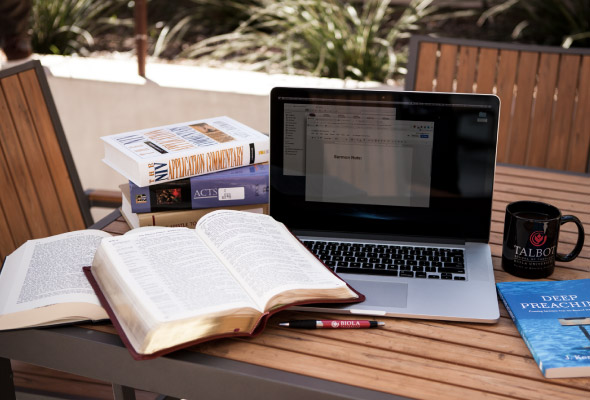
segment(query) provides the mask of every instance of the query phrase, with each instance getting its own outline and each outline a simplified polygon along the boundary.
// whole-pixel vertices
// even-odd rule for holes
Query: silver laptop
[[[498,320],[499,313],[489,241],[500,99],[492,95],[296,88],[276,88],[271,91],[270,214],[285,225],[333,271],[366,296],[364,303],[345,306],[315,305],[305,310],[381,316],[467,321],[492,323]]]

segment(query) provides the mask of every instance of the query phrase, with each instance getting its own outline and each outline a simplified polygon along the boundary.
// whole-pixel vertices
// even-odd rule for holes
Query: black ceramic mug
[[[550,276],[554,270],[556,260],[566,262],[571,261],[577,257],[583,247],[585,235],[583,225],[577,217],[570,215],[562,216],[560,210],[553,206],[545,203],[532,201],[517,201],[509,204],[506,209],[503,243],[502,260],[502,266],[505,271],[517,276],[527,278],[542,278]],[[560,226],[568,221],[576,224],[578,228],[578,237],[576,245],[570,253],[565,255],[557,253],[557,248]]]

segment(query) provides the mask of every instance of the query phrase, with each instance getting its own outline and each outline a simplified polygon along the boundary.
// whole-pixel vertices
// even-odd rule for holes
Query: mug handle
[[[573,222],[577,225],[578,229],[578,239],[576,244],[573,250],[569,254],[563,255],[556,252],[556,260],[566,262],[572,261],[578,256],[582,249],[584,242],[585,237],[585,233],[584,228],[580,220],[576,217],[572,215],[565,215],[560,220],[560,226],[568,222]]]

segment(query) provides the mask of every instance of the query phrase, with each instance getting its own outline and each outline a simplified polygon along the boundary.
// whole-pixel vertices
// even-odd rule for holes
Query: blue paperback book
[[[509,282],[497,283],[498,292],[513,320],[544,376],[548,378],[585,377],[590,376],[590,278],[581,280]]]
[[[129,180],[131,210],[135,213],[140,213],[179,210],[212,208],[230,206],[260,204],[268,203],[269,187],[269,164],[257,164],[179,180],[145,187],[139,187]]]

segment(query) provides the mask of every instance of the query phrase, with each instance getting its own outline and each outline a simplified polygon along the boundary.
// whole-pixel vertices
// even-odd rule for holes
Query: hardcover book
[[[240,205],[261,204],[268,203],[269,164],[257,164],[179,180],[145,187],[140,187],[131,182],[129,182],[131,211],[137,213],[155,212],[172,210],[199,209]]]
[[[102,240],[91,266],[84,270],[115,327],[134,358],[147,359],[207,340],[223,337],[252,336],[261,331],[270,315],[292,305],[333,302],[360,302],[364,298],[319,261],[285,226],[267,215],[219,209],[199,219],[196,229],[176,228],[142,228],[133,233]]]
[[[224,116],[111,135],[102,137],[105,150],[104,162],[138,186],[142,187],[238,167],[266,162],[269,160],[269,137],[230,118]]]
[[[548,378],[585,377],[590,376],[590,278],[580,280],[507,282],[497,283],[498,292],[513,320],[544,376]]]
[[[227,206],[197,209],[135,213],[131,209],[130,191],[128,183],[120,186],[122,194],[121,214],[131,228],[133,229],[141,227],[157,226],[168,227],[178,227],[195,228],[199,219],[210,212],[220,209],[228,209],[251,212],[255,213],[268,214],[268,204],[229,205]]]

